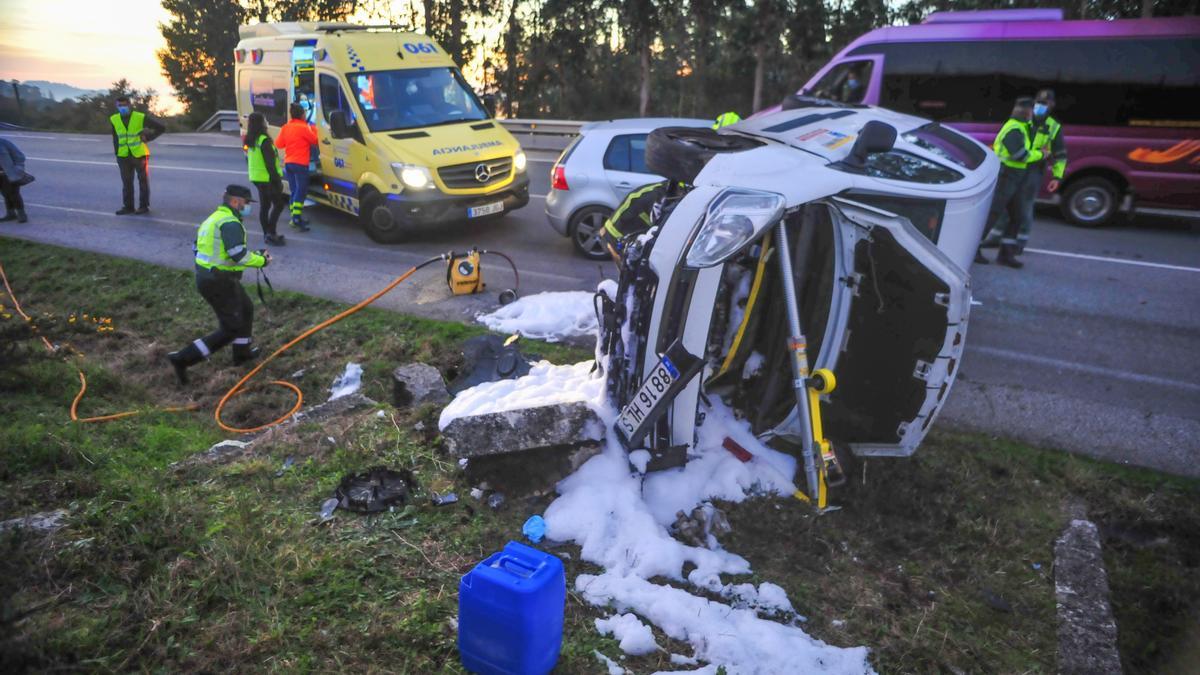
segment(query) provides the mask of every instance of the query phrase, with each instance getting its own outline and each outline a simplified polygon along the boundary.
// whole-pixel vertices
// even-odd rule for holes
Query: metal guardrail
[[[197,129],[198,132],[209,132],[213,131],[228,132],[237,132],[240,128],[238,114],[236,110],[222,110],[216,112],[201,125]]]
[[[497,119],[496,121],[510,132],[527,150],[562,151],[587,122],[567,120],[515,119]],[[197,132],[206,132],[219,131],[224,132],[239,131],[239,118],[236,110],[222,110],[215,113],[197,128]]]

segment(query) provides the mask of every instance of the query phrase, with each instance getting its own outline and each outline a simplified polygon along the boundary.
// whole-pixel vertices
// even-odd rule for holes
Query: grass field
[[[310,404],[324,400],[330,383],[349,360],[364,365],[364,393],[381,404],[327,426],[302,424],[267,441],[252,457],[223,466],[168,467],[226,437],[212,421],[212,405],[241,373],[222,354],[195,369],[192,389],[176,387],[164,355],[211,328],[212,318],[183,271],[0,238],[0,261],[39,333],[71,346],[82,356],[49,355],[14,311],[11,297],[0,298],[0,520],[56,508],[68,509],[67,527],[45,540],[20,533],[0,535],[0,670],[218,670],[459,672],[453,627],[459,576],[520,532],[521,521],[543,510],[552,497],[512,495],[496,512],[466,496],[471,486],[439,447],[435,410],[397,411],[389,404],[392,368],[419,359],[450,373],[459,365],[459,344],[480,329],[367,309],[303,344],[268,370],[263,380],[295,374]],[[726,507],[734,530],[721,543],[750,560],[756,573],[746,580],[782,584],[814,637],[839,645],[868,645],[879,672],[1053,672],[1056,648],[1052,549],[1070,501],[1082,501],[1102,529],[1124,664],[1128,672],[1157,672],[1184,664],[1200,604],[1200,484],[984,437],[936,431],[914,460],[873,460],[851,466],[851,482],[833,496],[842,509],[818,517],[794,500],[756,499]],[[316,511],[344,474],[380,464],[411,469],[421,485],[417,500],[406,510],[368,518],[340,512],[330,524],[317,524]],[[256,337],[269,348],[345,306],[281,292],[257,309]],[[590,622],[608,614],[569,595],[560,672],[600,672],[593,649],[619,659],[616,641],[598,636]],[[245,395],[230,409],[229,421],[267,422],[290,405],[290,396],[270,387]],[[66,413],[78,386],[77,363],[90,382],[81,416],[141,408],[146,414],[106,424],[73,424]],[[620,661],[635,674],[672,669],[667,652],[691,653],[659,634],[662,653]],[[586,351],[529,343],[524,348],[561,363],[589,357]],[[429,505],[430,491],[456,491],[465,500],[446,508]],[[563,545],[569,575],[597,571]],[[196,413],[156,412],[161,406],[198,404]]]

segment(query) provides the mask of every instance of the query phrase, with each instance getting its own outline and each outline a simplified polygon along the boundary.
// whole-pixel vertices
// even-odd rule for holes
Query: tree
[[[233,77],[234,65],[234,53],[238,40],[238,28],[248,18],[245,10],[237,0],[163,0],[163,7],[173,16],[169,23],[159,25],[167,46],[157,53],[163,72],[174,88],[177,96],[195,123],[218,110],[233,108],[235,104]]]

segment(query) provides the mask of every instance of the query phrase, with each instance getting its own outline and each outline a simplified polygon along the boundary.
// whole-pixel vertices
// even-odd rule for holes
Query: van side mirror
[[[497,95],[489,93],[481,96],[481,100],[486,111],[489,117],[496,117],[497,101]]]
[[[897,136],[897,131],[893,126],[877,120],[872,120],[867,122],[861,130],[845,162],[853,167],[860,168],[864,166],[868,155],[876,153],[887,152],[893,149]]]
[[[352,124],[348,122],[347,116],[345,111],[339,110],[330,111],[329,121],[333,137],[339,139],[355,137]]]

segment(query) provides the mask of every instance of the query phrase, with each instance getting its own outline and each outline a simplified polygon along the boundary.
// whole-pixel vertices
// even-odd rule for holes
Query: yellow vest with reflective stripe
[[[256,183],[265,183],[270,181],[270,175],[261,149],[264,142],[271,142],[269,135],[262,134],[247,150],[249,181]],[[278,149],[275,154],[276,160],[276,174],[282,176],[283,172],[279,162],[279,154]]]
[[[242,229],[242,247],[246,246],[246,233],[239,220],[228,206],[222,205],[202,223],[197,232],[195,261],[198,266],[208,269],[214,268],[227,271],[243,271],[247,265],[237,263],[230,258],[221,236],[221,227],[228,222],[237,222]],[[248,256],[242,259],[248,261],[252,258]]]
[[[741,120],[740,116],[734,112],[726,112],[717,117],[712,126],[714,130],[740,122]]]
[[[119,113],[109,117],[117,136],[117,157],[123,157],[132,156],[137,158],[148,156],[149,152],[147,144],[141,139],[140,135],[143,130],[145,114],[135,111],[130,113],[130,118],[128,128],[124,123]]]
[[[1012,159],[1008,149],[1003,145],[1003,140],[1013,128],[1019,128],[1024,140],[1024,146],[1027,152],[1031,151],[1032,147],[1028,124],[1022,121],[1011,118],[1002,126],[993,143],[993,148],[1003,164],[1012,168],[1025,169],[1029,164],[1029,154],[1023,162]]]
[[[1052,117],[1047,117],[1044,126],[1039,128],[1034,137],[1033,148],[1040,149],[1052,145],[1053,141],[1057,138],[1061,131],[1061,124]],[[1065,157],[1054,161],[1052,165],[1052,173],[1055,178],[1061,180],[1065,172],[1066,162]],[[1046,131],[1042,131],[1043,127]]]

